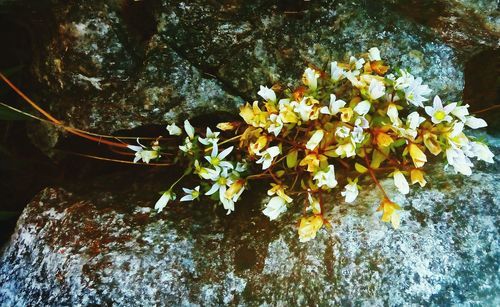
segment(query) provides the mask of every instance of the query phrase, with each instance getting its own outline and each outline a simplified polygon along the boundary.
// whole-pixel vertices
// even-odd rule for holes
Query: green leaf
[[[360,173],[364,173],[368,171],[368,169],[364,166],[358,163],[355,163],[355,167],[356,171],[358,171]]]
[[[297,164],[298,152],[295,148],[288,153],[288,154],[286,158],[286,161],[288,168],[294,168]]]

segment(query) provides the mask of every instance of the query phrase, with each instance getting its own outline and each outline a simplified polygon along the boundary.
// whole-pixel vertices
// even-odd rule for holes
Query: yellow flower
[[[377,134],[376,139],[377,144],[382,147],[387,147],[391,145],[394,141],[389,135],[383,132],[381,132]]]
[[[253,155],[258,155],[262,149],[266,146],[268,141],[267,136],[263,135],[258,138],[256,142],[250,144],[249,148],[249,152]]]
[[[400,224],[400,217],[396,210],[401,210],[400,206],[386,198],[384,198],[381,203],[377,210],[378,211],[383,211],[383,214],[381,220],[384,222],[391,222],[394,229],[395,229],[399,228]]]
[[[286,186],[281,184],[277,184],[271,183],[272,188],[267,191],[267,193],[270,197],[271,196],[276,194],[287,202],[287,203],[291,203],[293,199],[287,195],[286,196],[285,189],[288,187]]]
[[[415,144],[414,143],[410,143],[410,145],[408,147],[409,152],[415,166],[416,167],[418,168],[423,166],[427,161],[426,156],[422,150]]]
[[[238,179],[225,191],[224,196],[228,199],[233,199],[233,201],[236,201],[244,190],[245,180],[243,179]]]
[[[441,147],[438,142],[437,137],[437,135],[428,132],[423,135],[423,140],[425,145],[433,155],[437,155],[442,151]]]
[[[233,130],[239,127],[242,124],[239,122],[221,122],[223,123],[219,123],[216,127],[221,130],[224,131],[228,131]]]
[[[351,119],[353,115],[353,110],[350,108],[342,108],[339,110],[341,113],[341,120],[344,122],[349,122]]]
[[[427,182],[424,178],[424,174],[423,171],[416,169],[415,169],[411,171],[410,175],[411,179],[411,183],[414,184],[418,182],[419,183],[421,187],[423,187],[425,186]]]
[[[307,165],[307,171],[310,172],[315,172],[320,169],[320,165],[322,161],[327,161],[327,157],[323,155],[312,153],[304,157],[299,164],[299,166],[303,166]]]
[[[300,225],[298,230],[299,238],[300,242],[306,242],[311,240],[315,238],[318,231],[323,225],[323,218],[318,215],[314,215],[316,216],[306,217],[308,218],[304,217],[301,219]]]

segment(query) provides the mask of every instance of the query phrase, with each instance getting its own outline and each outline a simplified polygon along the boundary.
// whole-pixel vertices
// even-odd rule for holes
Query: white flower
[[[135,151],[135,157],[133,161],[135,163],[136,163],[141,160],[145,163],[147,164],[152,160],[160,157],[159,151],[158,153],[159,147],[157,146],[153,146],[152,150],[147,150],[145,146],[144,146],[139,142],[139,138],[138,137],[137,141],[140,146],[131,145],[127,145],[127,149],[128,148],[134,151]]]
[[[286,202],[282,197],[278,196],[275,196],[271,198],[271,199],[264,210],[262,211],[264,215],[268,216],[270,220],[274,220],[279,217],[279,215],[287,210],[286,203]]]
[[[170,200],[175,200],[176,196],[171,190],[167,190],[169,191],[164,192],[160,198],[156,203],[154,207],[159,212],[161,212],[163,210]]]
[[[362,143],[365,137],[364,131],[361,127],[357,126],[355,126],[351,134],[351,138],[354,143]]]
[[[423,107],[423,102],[428,100],[429,99],[423,96],[425,96],[429,95],[431,93],[431,89],[426,85],[422,85],[422,80],[419,76],[419,78],[411,80],[410,84],[409,85],[404,91],[406,100],[413,104],[413,105]]]
[[[341,68],[338,66],[336,61],[335,61],[331,63],[331,78],[335,83],[344,77],[345,70]]]
[[[271,89],[261,85],[260,88],[259,92],[257,94],[261,96],[264,100],[269,101],[275,102],[276,100],[276,96],[275,92]]]
[[[357,116],[355,121],[354,123],[355,127],[359,127],[360,128],[365,129],[369,128],[369,123],[367,119],[363,116]]]
[[[356,154],[355,150],[356,148],[352,141],[344,144],[341,144],[335,149],[335,153],[340,156],[350,157],[355,155]]]
[[[345,138],[349,136],[350,132],[350,128],[346,126],[341,126],[336,128],[335,135],[340,138]]]
[[[362,58],[359,59],[359,60],[352,56],[350,58],[350,63],[349,63],[351,67],[352,67],[356,70],[360,70],[363,66],[365,64],[365,60]]]
[[[194,166],[195,168],[194,173],[199,175],[199,177],[203,178],[203,179],[215,181],[219,174],[221,170],[220,168],[212,169],[204,167],[201,166],[198,160],[194,160]]]
[[[307,68],[304,73],[302,79],[303,83],[307,86],[312,90],[315,90],[317,87],[317,80],[320,76],[320,74],[313,69],[309,68]]]
[[[233,146],[229,147],[222,151],[222,152],[218,153],[218,147],[216,143],[213,146],[212,151],[210,156],[205,156],[205,159],[213,166],[217,168],[217,167],[221,167],[225,169],[231,169],[234,167],[231,163],[227,161],[223,161],[223,160],[226,156],[230,154],[233,149]]]
[[[401,90],[410,86],[414,80],[414,76],[409,73],[405,70],[400,70],[401,76],[395,80],[395,83],[394,88],[397,90]]]
[[[272,163],[274,158],[279,155],[280,151],[279,147],[277,146],[272,146],[274,147],[270,147],[263,152],[259,153],[256,154],[262,157],[255,163],[262,164],[263,170],[264,170],[270,167]]]
[[[167,129],[170,135],[181,135],[182,131],[174,122],[173,124],[167,125]]]
[[[450,113],[452,114],[458,118],[463,122],[467,121],[466,120],[466,116],[470,114],[469,113],[468,109],[469,105],[467,104],[463,106],[458,106]]]
[[[331,115],[335,115],[340,112],[340,108],[343,108],[346,104],[346,102],[342,100],[337,100],[335,95],[334,94],[330,94],[330,102],[329,107],[325,106],[320,109],[320,113],[325,114]]]
[[[308,121],[310,118],[311,114],[313,110],[313,106],[307,104],[308,97],[304,97],[300,102],[301,103],[298,103],[294,101],[291,103],[294,107],[294,112],[298,113],[302,121]]]
[[[334,165],[329,165],[326,171],[318,171],[313,178],[313,179],[317,181],[318,188],[319,187],[326,186],[329,188],[334,188],[337,184],[335,177]]]
[[[394,183],[395,185],[398,189],[400,193],[404,194],[408,194],[409,192],[409,185],[404,175],[398,170],[396,170],[393,174],[394,179]]]
[[[314,214],[319,214],[322,212],[321,209],[321,205],[318,199],[312,196],[311,193],[308,193],[308,197],[309,205],[306,209],[306,211],[312,210]]]
[[[454,167],[455,171],[467,176],[469,176],[473,173],[471,168],[473,165],[469,158],[465,156],[464,152],[460,149],[451,147],[446,150],[446,154],[448,162],[448,164]]]
[[[193,144],[190,138],[188,137],[186,137],[185,140],[184,145],[180,145],[179,148],[181,151],[186,152],[186,153],[191,152],[192,148],[193,148]]]
[[[359,193],[359,191],[358,186],[356,182],[351,182],[345,186],[345,190],[340,193],[342,194],[340,195],[345,196],[345,202],[350,203],[352,203],[357,197]]]
[[[382,82],[375,79],[371,81],[368,91],[368,93],[371,99],[375,100],[381,97],[385,94],[385,87],[383,83]]]
[[[317,147],[323,138],[324,134],[324,131],[322,130],[316,130],[311,137],[307,143],[306,146],[307,149],[312,151],[313,150]]]
[[[388,107],[387,112],[386,112],[391,121],[394,126],[399,126],[401,125],[401,121],[398,116],[399,114],[396,105],[391,103]]]
[[[350,81],[352,85],[358,88],[360,88],[364,86],[365,84],[358,79],[357,76],[360,73],[358,72],[347,71],[344,75]],[[358,74],[355,73],[357,72]]]
[[[425,108],[425,112],[431,117],[431,121],[435,124],[439,124],[443,121],[450,122],[453,118],[448,114],[454,110],[456,106],[456,103],[452,103],[447,105],[443,107],[441,100],[439,96],[435,96],[433,102],[433,106],[426,106]]]
[[[371,48],[370,48],[368,52],[369,52],[369,60],[372,61],[380,61],[381,59],[380,55],[380,51],[377,47],[373,47]]]
[[[407,116],[406,123],[409,129],[414,130],[416,130],[420,125],[422,123],[425,121],[425,118],[420,116],[418,112],[415,111],[411,113]]]
[[[465,124],[471,128],[474,129],[482,128],[487,126],[487,122],[482,119],[471,116],[468,116],[466,119]]]
[[[353,110],[358,114],[363,116],[367,114],[369,112],[371,105],[371,104],[369,101],[365,100],[358,103]]]
[[[218,176],[214,182],[211,188],[204,195],[211,195],[219,191],[219,200],[223,205],[226,210],[228,210],[227,214],[230,214],[234,209],[234,201],[225,197],[225,194],[227,190],[227,186],[231,185],[233,183],[229,177],[227,169],[223,169]]]
[[[463,149],[464,153],[469,157],[477,157],[478,160],[481,160],[490,163],[494,163],[494,155],[490,150],[487,145],[484,144],[479,142],[470,142],[464,146]]]
[[[464,127],[464,123],[462,122],[455,121],[453,124],[452,129],[449,136],[451,137],[449,138],[454,138],[458,136],[462,133]]]
[[[276,136],[278,136],[281,131],[283,127],[283,122],[280,116],[276,114],[271,114],[269,118],[269,120],[271,123],[269,127],[268,126],[268,131],[269,133],[273,133]]]
[[[203,144],[204,145],[215,144],[219,141],[218,137],[220,133],[221,132],[212,132],[212,130],[208,127],[207,126],[205,138],[201,138],[201,137],[198,138],[199,142]]]
[[[190,139],[192,139],[194,138],[194,134],[195,130],[193,126],[192,126],[188,120],[185,120],[184,123],[184,128],[186,132]]]
[[[180,199],[181,202],[186,201],[193,201],[193,200],[198,198],[200,194],[200,186],[198,186],[193,189],[183,188],[183,191],[187,194]]]

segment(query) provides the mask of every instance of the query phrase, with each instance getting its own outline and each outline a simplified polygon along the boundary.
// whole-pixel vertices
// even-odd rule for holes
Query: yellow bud
[[[235,181],[226,191],[224,195],[227,199],[230,199],[242,189],[245,183],[245,181],[244,179],[240,179],[236,181]]]
[[[419,183],[421,187],[423,187],[425,186],[427,182],[424,178],[424,174],[423,171],[417,169],[413,169],[410,174],[411,178],[411,182],[412,184]]]
[[[323,219],[321,216],[315,215],[316,216],[306,217],[308,218],[304,217],[301,219],[300,225],[298,230],[299,238],[300,242],[306,242],[315,238],[318,231],[323,225]]]
[[[388,134],[384,133],[378,133],[376,137],[377,144],[382,147],[387,147],[393,143],[394,141]]]
[[[399,215],[396,211],[396,210],[400,210],[400,206],[386,198],[384,198],[381,203],[377,210],[378,211],[383,211],[383,214],[381,220],[384,222],[391,222],[393,227],[393,228],[397,229],[399,227],[400,223],[400,219]]]
[[[353,110],[350,108],[342,108],[340,109],[339,109],[342,114],[341,115],[341,120],[344,122],[349,122],[351,119],[353,115]]]
[[[239,114],[244,120],[247,124],[253,124],[254,114],[253,110],[249,103],[246,103],[245,106],[240,107],[240,112]]]
[[[224,123],[219,123],[216,127],[221,130],[224,131],[230,131],[235,129],[239,127],[240,125],[240,123],[238,122],[222,122]]]
[[[266,146],[268,141],[267,136],[263,135],[264,136],[260,136],[255,143],[251,143],[249,147],[249,149],[250,153],[254,155],[258,153]]]
[[[423,166],[427,161],[426,156],[422,150],[415,144],[414,143],[410,143],[410,145],[408,147],[409,152],[415,166],[416,167],[418,168]]]
[[[428,132],[423,135],[423,140],[425,145],[433,155],[437,155],[442,151],[437,139],[437,136],[434,134]]]

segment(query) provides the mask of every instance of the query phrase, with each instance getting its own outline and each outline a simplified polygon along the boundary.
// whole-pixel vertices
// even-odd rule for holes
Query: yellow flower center
[[[435,112],[434,116],[438,121],[442,121],[446,116],[446,113],[442,110],[438,110],[440,111]]]

